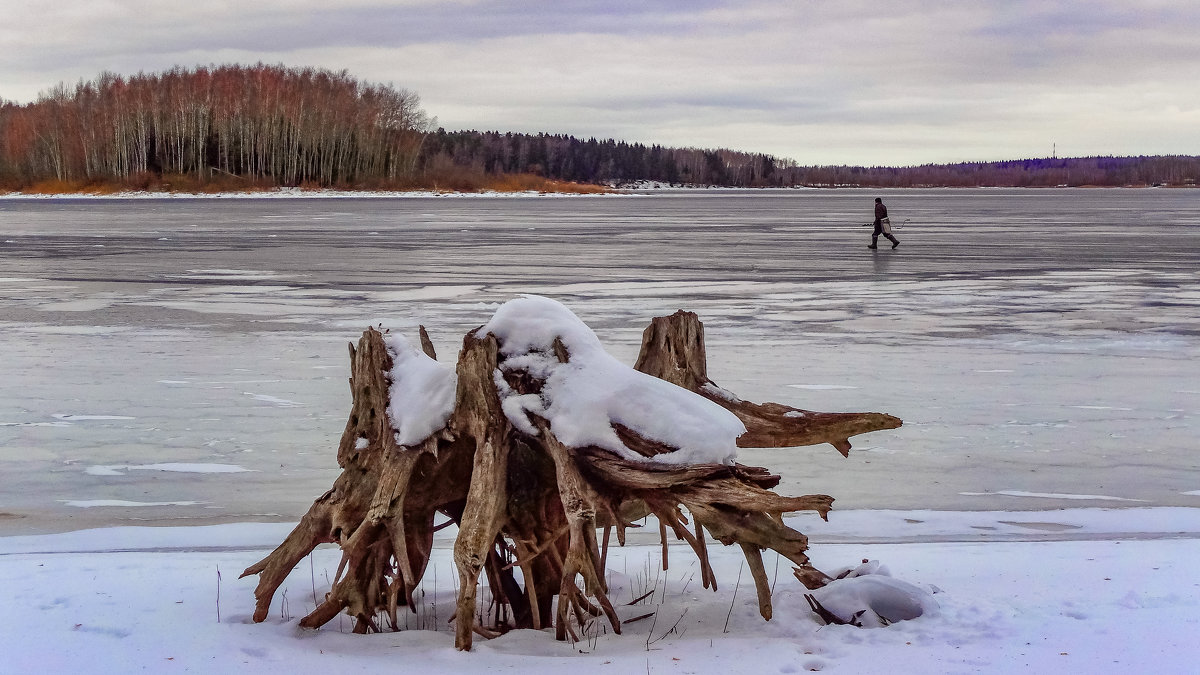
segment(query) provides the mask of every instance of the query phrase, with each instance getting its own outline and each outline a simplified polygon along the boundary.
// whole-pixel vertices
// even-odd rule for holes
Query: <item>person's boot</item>
[[[867,246],[870,249],[877,249],[877,245],[876,244],[872,244]]]
[[[895,249],[899,246],[900,242],[897,240],[893,240],[892,247],[890,248]]]

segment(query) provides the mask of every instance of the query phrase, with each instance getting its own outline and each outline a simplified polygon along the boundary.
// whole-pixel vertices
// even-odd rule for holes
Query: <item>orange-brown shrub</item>
[[[550,193],[599,194],[612,191],[603,186],[548,179],[534,174],[524,173],[522,174],[504,174],[489,176],[482,189],[504,192],[511,192],[532,191]]]
[[[613,191],[603,186],[550,179],[530,173],[514,174],[487,174],[478,167],[441,166],[433,171],[427,171],[424,176],[401,179],[369,179],[352,185],[344,183],[326,186],[314,181],[306,181],[298,186],[303,190],[423,190],[454,192],[479,192],[484,191],[589,194],[601,194]],[[269,191],[280,187],[267,179],[257,180],[221,173],[204,176],[193,174],[158,174],[144,172],[119,180],[44,180],[29,184],[19,184],[14,181],[11,189],[33,194],[91,194],[106,195],[127,191],[209,193]]]
[[[55,179],[48,179],[35,182],[27,187],[22,191],[29,194],[49,195],[58,194],[86,192],[84,184],[78,181],[71,181]]]

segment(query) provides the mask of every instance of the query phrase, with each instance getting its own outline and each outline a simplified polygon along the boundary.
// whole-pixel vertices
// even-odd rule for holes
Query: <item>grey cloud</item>
[[[301,2],[293,9],[269,3],[191,4],[164,2],[120,15],[99,13],[98,5],[82,5],[94,14],[85,22],[64,15],[0,28],[8,49],[0,50],[0,95],[28,98],[29,82],[42,88],[109,69],[123,73],[236,60],[346,68],[362,79],[394,83],[415,90],[444,126],[618,136],[638,141],[728,145],[755,143],[754,150],[803,159],[821,152],[849,161],[884,162],[884,155],[926,161],[969,149],[1005,157],[1020,139],[1032,147],[1069,134],[1090,149],[1143,142],[1148,153],[1164,146],[1183,153],[1200,153],[1200,95],[1189,85],[1200,56],[1200,4],[1167,1],[1087,2],[1005,0],[946,3],[850,0],[839,2],[647,2],[643,0],[429,3],[401,7],[368,1],[347,7]],[[64,0],[53,11],[76,6]]]
[[[286,54],[300,48],[402,47],[430,43],[447,45],[524,37],[535,50],[539,38],[550,35],[579,34],[633,35],[647,37],[687,31],[703,10],[721,5],[708,0],[684,3],[640,0],[542,0],[514,3],[494,0],[468,4],[437,2],[397,6],[385,2],[340,8],[336,3],[321,8],[287,11],[275,6],[260,7],[254,3],[234,3],[224,11],[209,5],[181,7],[179,12],[139,13],[129,9],[91,21],[71,23],[70,17],[50,11],[49,22],[59,24],[60,30],[38,25],[23,26],[23,48],[0,56],[0,66],[12,70],[55,70],[86,62],[107,64],[135,62],[162,63],[162,56],[174,56],[187,66],[213,61],[192,55],[227,53]],[[84,71],[81,78],[95,74]]]

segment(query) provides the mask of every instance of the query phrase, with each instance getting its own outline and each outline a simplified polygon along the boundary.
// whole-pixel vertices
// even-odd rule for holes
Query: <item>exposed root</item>
[[[355,619],[355,633],[398,628],[397,613],[403,605],[416,612],[415,593],[427,569],[435,531],[453,522],[460,528],[453,555],[458,574],[458,597],[453,619],[457,649],[470,649],[474,634],[492,638],[514,627],[539,629],[554,624],[557,639],[576,639],[590,620],[603,615],[617,634],[622,625],[608,596],[605,573],[611,530],[623,546],[627,527],[649,513],[659,519],[664,570],[668,565],[667,532],[687,543],[698,559],[703,587],[718,588],[707,550],[710,539],[741,547],[755,582],[761,616],[769,620],[774,609],[760,551],[770,548],[795,564],[794,575],[808,588],[818,588],[830,580],[807,561],[807,537],[785,525],[782,514],[809,509],[826,518],[834,499],[826,495],[783,497],[771,491],[780,479],[764,468],[714,464],[680,465],[654,461],[655,456],[679,450],[614,424],[616,437],[647,459],[635,462],[598,447],[567,447],[556,438],[547,420],[530,414],[535,431],[521,431],[508,421],[498,391],[498,381],[520,395],[541,394],[539,373],[506,363],[495,335],[467,334],[457,361],[457,397],[447,426],[414,446],[399,446],[388,416],[391,358],[382,333],[370,328],[350,350],[352,407],[336,456],[343,472],[276,550],[241,574],[259,574],[254,621],[266,619],[272,598],[291,570],[320,543],[337,543],[344,553],[328,595],[299,625],[316,629],[343,611]],[[851,435],[900,426],[900,419],[878,413],[814,413],[772,403],[756,404],[741,401],[707,379],[702,327],[694,314],[681,312],[655,320],[646,331],[636,369],[685,387],[734,412],[748,428],[737,445],[773,447],[830,442],[846,455]],[[477,597],[482,571],[491,589],[495,612],[480,626]],[[539,356],[569,363],[569,349],[558,339]],[[420,349],[432,359],[435,348],[422,327]],[[438,512],[450,520],[435,527]]]

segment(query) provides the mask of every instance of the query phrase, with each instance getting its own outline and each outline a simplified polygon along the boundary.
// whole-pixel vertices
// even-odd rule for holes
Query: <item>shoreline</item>
[[[1138,185],[1116,186],[1085,185],[1077,186],[916,186],[894,187],[860,186],[800,186],[750,187],[648,184],[615,187],[593,192],[545,190],[490,190],[468,191],[426,189],[404,190],[361,190],[309,189],[284,187],[263,190],[198,192],[180,191],[90,191],[35,193],[18,191],[0,192],[0,200],[30,200],[34,201],[79,199],[144,200],[203,199],[401,199],[428,198],[498,198],[619,197],[647,196],[653,194],[710,192],[752,192],[775,193],[840,191],[849,190],[873,191],[991,190],[1028,190],[1035,191],[1058,190],[1185,190],[1200,187],[1195,185]]]
[[[788,525],[804,533],[815,544],[975,543],[1200,539],[1200,506],[1085,506],[1027,510],[991,509],[903,509],[873,508],[833,510],[826,522],[813,513],[796,512],[783,516]],[[165,538],[156,540],[155,550],[184,547],[171,541],[193,538],[200,532],[249,531],[266,533],[269,539],[285,535],[300,521],[295,517],[247,518],[248,514],[233,514],[207,522],[181,523],[179,518],[145,519],[104,522],[103,518],[74,524],[41,522],[27,529],[0,528],[0,556],[46,551],[36,545],[63,537],[103,542],[105,551],[137,549],[136,545],[122,542],[122,537],[137,537],[150,530]],[[644,526],[626,533],[629,546],[659,545],[659,531],[650,516]],[[437,536],[437,549],[451,547],[457,532],[452,526]],[[246,548],[246,543],[224,545]]]
[[[811,513],[797,512],[783,516],[788,526],[804,533],[814,545],[1111,541],[1118,540],[1179,540],[1200,539],[1200,507],[1143,506],[1139,507],[1082,507],[1025,511],[991,510],[972,511],[919,509],[852,509],[831,512],[828,522]],[[297,525],[297,519],[247,520],[235,517],[227,522],[182,524],[168,520],[90,525],[81,528],[0,534],[0,557],[21,554],[69,552],[55,545],[62,540],[72,542],[68,551],[123,552],[146,550],[245,549],[270,548]],[[650,516],[643,527],[627,532],[627,547],[660,545],[659,530]],[[452,548],[458,530],[450,526],[436,536],[435,549]],[[149,532],[154,534],[153,545],[145,543]],[[672,540],[670,546],[685,547],[681,542]]]
[[[0,193],[0,200],[27,200],[34,201],[84,199],[135,200],[213,199],[399,199],[426,198],[470,198],[593,197],[634,196],[629,193],[615,191],[590,193],[536,191],[489,191],[469,192],[424,190],[386,191],[305,190],[297,188],[282,188],[274,190],[251,191],[201,192],[145,191],[125,191],[108,193],[88,192],[48,193],[44,194],[18,192]]]

